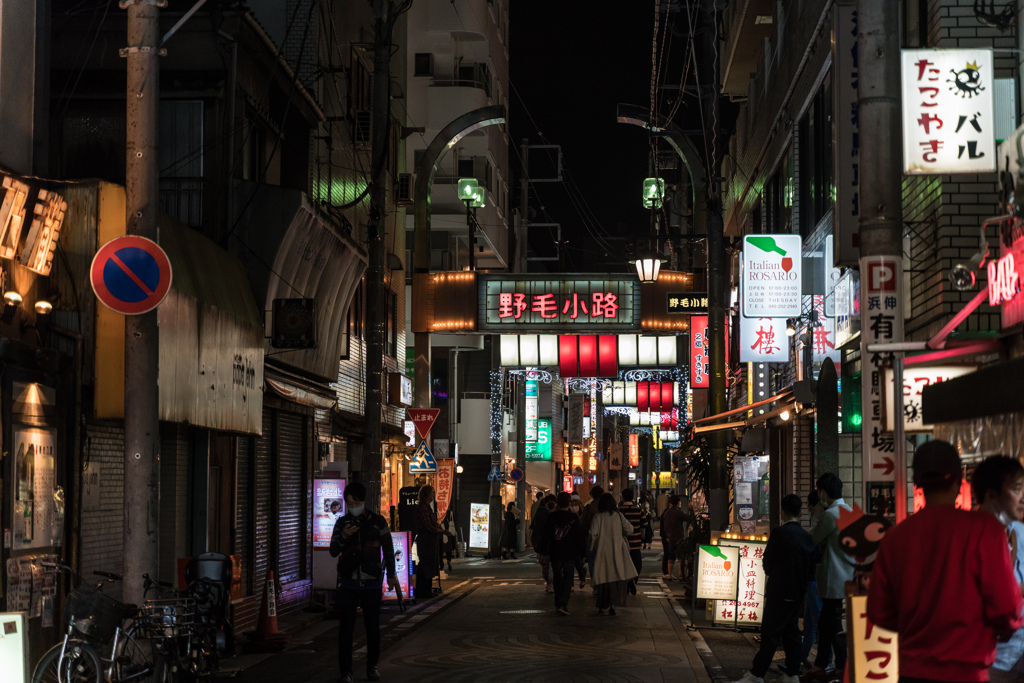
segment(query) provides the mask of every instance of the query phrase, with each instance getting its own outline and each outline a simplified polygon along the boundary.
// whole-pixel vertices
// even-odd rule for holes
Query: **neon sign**
[[[1016,268],[1014,253],[1010,252],[996,262],[990,261],[987,266],[988,284],[988,298],[990,306],[995,306],[1001,303],[1011,301],[1019,291],[1019,275]]]
[[[512,326],[518,330],[536,326],[547,328],[570,325],[607,328],[613,326],[618,329],[634,329],[639,323],[639,294],[635,280],[623,278],[561,278],[518,276],[512,279],[497,275],[482,275],[481,280],[481,315],[485,329],[508,331]]]

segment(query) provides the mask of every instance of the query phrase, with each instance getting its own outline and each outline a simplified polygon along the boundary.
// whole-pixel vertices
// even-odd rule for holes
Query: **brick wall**
[[[124,447],[123,427],[118,423],[108,422],[91,422],[86,425],[85,464],[99,465],[100,497],[92,502],[83,497],[81,516],[81,551],[78,571],[85,577],[91,577],[94,570],[119,573],[123,571],[123,469]],[[111,593],[115,598],[119,598],[120,587],[118,584]]]

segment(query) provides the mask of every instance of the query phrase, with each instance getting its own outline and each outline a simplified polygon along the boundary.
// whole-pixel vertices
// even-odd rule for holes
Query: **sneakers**
[[[748,670],[736,683],[764,683],[764,679],[756,676]]]
[[[570,614],[566,607],[565,606],[561,606],[556,609],[556,610],[558,614],[567,616]]]
[[[552,584],[547,584],[545,591],[547,593],[554,593],[554,589]]]
[[[376,666],[372,666],[367,668],[367,680],[372,681],[377,681],[381,680],[381,676]]]

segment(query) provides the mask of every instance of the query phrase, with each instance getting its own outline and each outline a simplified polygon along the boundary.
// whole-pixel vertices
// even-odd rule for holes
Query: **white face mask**
[[[365,508],[365,503],[358,506],[349,506],[348,510],[350,514],[357,517],[362,515]]]

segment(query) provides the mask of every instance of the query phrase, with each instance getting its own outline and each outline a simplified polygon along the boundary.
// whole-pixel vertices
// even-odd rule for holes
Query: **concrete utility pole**
[[[861,342],[864,480],[864,506],[869,509],[867,489],[869,479],[879,479],[872,462],[887,450],[877,433],[872,401],[881,397],[873,393],[882,382],[872,382],[872,375],[881,372],[880,362],[875,362],[867,349],[869,343],[897,343],[903,341],[902,198],[900,47],[898,32],[891,30],[900,23],[898,4],[887,0],[860,0],[858,4],[858,47],[860,60],[858,112],[860,143],[860,202],[861,212],[859,225],[861,290],[862,302],[867,291],[878,283],[890,283],[894,306],[890,336],[881,337],[867,310],[862,309],[863,320]],[[895,492],[897,519],[901,519],[906,509],[906,477],[905,444],[895,443],[888,449],[895,457]]]
[[[709,357],[709,413],[714,416],[727,410],[725,352],[726,264],[721,194],[721,161],[726,140],[716,138],[719,113],[719,66],[716,60],[717,20],[715,3],[702,3],[697,25],[694,32],[694,59],[703,116],[703,133],[706,147],[712,157],[706,160],[708,175],[706,205],[706,224],[708,263],[709,325],[708,329]],[[726,432],[721,430],[710,433],[711,459],[709,478],[709,495],[710,529],[721,530],[728,524],[729,473],[727,467]]]
[[[390,111],[391,5],[388,0],[372,0],[375,23],[373,97],[373,110],[371,128],[371,160],[372,178],[370,215],[367,227],[368,254],[367,293],[367,363],[365,408],[366,436],[364,443],[362,476],[371,509],[379,507],[383,404],[385,325],[390,308],[387,304],[384,277],[385,261],[384,238],[386,231],[387,169]]]
[[[124,569],[123,600],[140,605],[144,598],[142,574],[158,577],[158,556],[160,457],[158,386],[159,359],[157,310],[145,314],[125,316],[124,438]],[[126,233],[155,241],[159,239],[157,223],[158,195],[159,11],[155,3],[136,0],[127,5],[127,49],[123,51],[127,63],[126,212]]]

